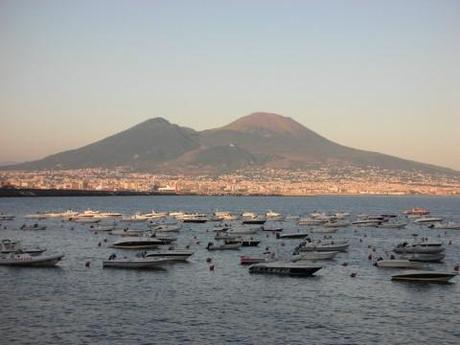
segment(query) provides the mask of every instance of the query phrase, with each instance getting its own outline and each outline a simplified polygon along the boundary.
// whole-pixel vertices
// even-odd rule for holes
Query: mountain
[[[194,130],[174,125],[162,118],[154,118],[141,123],[124,131],[78,149],[64,152],[49,156],[43,159],[14,166],[15,168],[29,170],[56,169],[71,169],[97,167],[109,168],[119,166],[128,166],[136,170],[149,170],[164,162],[178,157],[186,152],[199,146],[197,134]]]
[[[98,167],[109,168],[123,166],[131,168],[135,171],[150,171],[170,173],[197,172],[215,172],[220,173],[251,166],[261,166],[265,167],[307,169],[312,166],[344,166],[351,165],[363,167],[375,167],[394,170],[418,171],[431,174],[460,174],[450,169],[403,159],[378,153],[354,149],[335,143],[305,127],[291,118],[271,113],[258,112],[243,117],[223,127],[198,132],[191,129],[172,124],[163,118],[150,119],[127,130],[81,148],[56,154],[37,161],[29,162],[8,167],[10,169],[36,170],[41,169],[68,169]]]

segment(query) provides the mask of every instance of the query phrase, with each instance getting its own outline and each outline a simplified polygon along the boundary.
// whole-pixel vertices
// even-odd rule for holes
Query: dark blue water
[[[24,244],[35,244],[46,247],[51,251],[63,252],[67,255],[58,269],[19,268],[0,267],[0,326],[1,344],[220,344],[228,343],[245,344],[458,344],[460,340],[460,280],[457,276],[451,285],[426,285],[391,282],[390,275],[396,272],[375,268],[368,259],[369,245],[379,247],[379,254],[390,249],[403,238],[410,238],[413,232],[436,238],[440,236],[447,248],[445,263],[429,265],[441,271],[451,270],[460,260],[460,231],[431,230],[413,225],[404,230],[349,228],[340,230],[335,237],[348,239],[352,242],[349,252],[340,254],[333,262],[322,262],[324,268],[311,278],[298,278],[258,275],[249,275],[246,268],[239,265],[239,255],[261,253],[267,245],[272,247],[282,256],[288,254],[297,241],[277,241],[272,234],[257,234],[263,242],[259,248],[245,248],[238,252],[207,252],[204,247],[213,234],[207,231],[213,224],[185,225],[179,236],[179,246],[190,244],[195,253],[187,263],[173,265],[162,271],[103,270],[101,261],[114,251],[105,245],[97,247],[104,239],[113,240],[110,235],[90,233],[84,225],[72,225],[48,219],[49,230],[33,232],[16,230],[25,221],[20,218],[12,222],[3,222],[0,237],[22,240]],[[460,221],[460,198],[422,197],[313,197],[307,198],[249,197],[171,197],[14,198],[0,200],[0,211],[20,216],[38,211],[92,208],[130,213],[152,210],[176,210],[210,212],[216,209],[238,212],[245,210],[264,212],[270,209],[287,214],[306,214],[315,210],[360,213],[396,213],[415,206],[429,208],[433,214]],[[215,270],[210,272],[206,257],[212,257]],[[357,272],[357,278],[349,277],[352,272]],[[91,262],[91,268],[84,267],[87,261]],[[295,229],[294,223],[284,227]]]

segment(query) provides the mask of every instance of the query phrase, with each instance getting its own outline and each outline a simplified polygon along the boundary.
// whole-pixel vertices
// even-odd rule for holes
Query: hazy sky
[[[254,111],[270,111],[290,116],[316,132],[342,144],[460,169],[460,0],[408,1],[266,1],[131,1],[42,1],[0,0],[0,161],[22,161],[90,143],[152,117],[163,116],[172,122],[198,129],[217,127]]]

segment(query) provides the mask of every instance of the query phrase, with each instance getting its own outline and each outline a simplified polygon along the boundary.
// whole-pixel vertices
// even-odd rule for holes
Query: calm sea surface
[[[376,246],[380,255],[403,239],[410,239],[413,233],[442,239],[446,246],[446,258],[444,264],[431,264],[430,267],[443,271],[452,270],[455,264],[460,263],[460,231],[431,230],[413,225],[404,230],[393,230],[349,227],[338,231],[335,237],[351,240],[350,252],[339,254],[334,261],[320,263],[325,267],[312,278],[298,278],[249,274],[246,267],[239,266],[239,254],[259,255],[268,245],[282,256],[287,256],[298,241],[279,241],[271,233],[255,235],[263,241],[259,247],[223,252],[207,252],[205,246],[212,236],[213,223],[185,225],[179,234],[178,246],[190,245],[195,252],[189,262],[167,266],[166,271],[102,270],[102,261],[115,251],[107,246],[115,238],[106,234],[93,234],[87,230],[88,225],[76,225],[55,220],[39,221],[49,226],[45,231],[22,231],[17,228],[26,221],[21,216],[39,211],[75,209],[111,210],[129,214],[154,210],[170,211],[175,210],[209,212],[216,210],[265,212],[270,209],[287,214],[306,214],[316,210],[329,212],[344,211],[354,214],[397,213],[411,207],[426,207],[435,214],[460,222],[460,198],[428,197],[311,197],[305,198],[257,197],[65,197],[0,199],[0,212],[17,215],[17,220],[1,223],[0,238],[21,239],[24,245],[39,245],[51,252],[64,252],[66,256],[57,269],[0,267],[0,344],[334,344],[460,344],[460,277],[454,277],[453,284],[437,285],[424,285],[390,281],[391,273],[399,272],[375,268],[368,259],[369,245]],[[294,223],[282,223],[287,231],[297,229]],[[215,270],[209,271],[208,257],[212,257]],[[349,277],[352,272],[357,272],[357,278]],[[90,268],[84,267],[87,261],[91,262]]]

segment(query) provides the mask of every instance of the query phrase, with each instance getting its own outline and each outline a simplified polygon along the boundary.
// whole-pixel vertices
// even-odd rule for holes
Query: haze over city
[[[456,1],[388,1],[384,2],[352,1],[303,2],[295,1],[221,1],[203,2],[137,1],[134,7],[130,1],[1,1],[0,6],[0,38],[2,53],[0,61],[0,122],[4,130],[0,139],[0,162],[33,160],[57,152],[82,146],[130,127],[149,118],[161,116],[174,123],[200,130],[222,126],[244,115],[257,111],[270,111],[289,116],[316,132],[344,145],[388,154],[460,170],[460,98],[460,70],[457,65],[460,60],[460,3]]]

